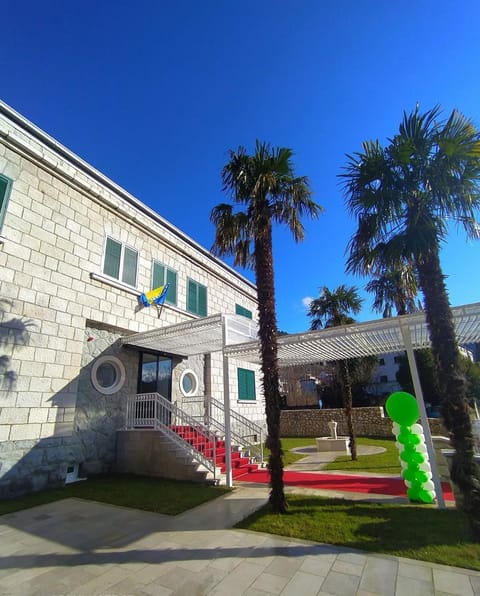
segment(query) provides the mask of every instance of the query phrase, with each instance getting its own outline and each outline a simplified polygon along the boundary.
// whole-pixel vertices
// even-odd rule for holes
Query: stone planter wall
[[[281,411],[280,431],[282,437],[313,437],[330,436],[328,422],[333,420],[338,423],[337,432],[338,436],[348,434],[345,414],[343,409],[308,409],[306,410],[285,410]],[[353,420],[357,436],[392,437],[392,421],[384,415],[383,407],[366,407],[364,408],[353,408]],[[448,435],[440,419],[429,419],[430,427],[432,435]]]

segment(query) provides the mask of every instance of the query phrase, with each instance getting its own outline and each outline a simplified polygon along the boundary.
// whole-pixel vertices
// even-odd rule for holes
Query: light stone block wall
[[[256,314],[256,291],[254,286],[132,196],[22,118],[13,118],[3,103],[0,107],[0,173],[12,179],[12,188],[6,216],[0,234],[0,451],[9,450],[9,464],[0,459],[0,489],[6,478],[10,479],[28,453],[35,450],[30,441],[47,441],[49,450],[56,441],[63,450],[66,439],[76,432],[74,423],[81,415],[79,397],[92,389],[85,366],[86,328],[92,326],[119,330],[118,335],[143,331],[193,319],[194,315],[186,312],[187,279],[190,278],[208,287],[208,314],[233,313],[237,303]],[[137,288],[106,279],[102,272],[106,235],[136,248],[139,255]],[[165,305],[160,319],[154,308],[139,308],[138,295],[150,288],[153,258],[177,271],[177,307]],[[210,383],[212,393],[221,397],[224,385],[215,368]],[[74,456],[69,452],[51,477],[61,476],[60,468]],[[248,414],[249,408],[238,403],[239,412]],[[119,423],[121,416],[113,416],[111,428]],[[136,371],[129,370],[130,377],[136,381]],[[75,458],[82,448],[75,444]],[[111,415],[106,405],[102,412]],[[194,366],[203,368],[199,360]]]

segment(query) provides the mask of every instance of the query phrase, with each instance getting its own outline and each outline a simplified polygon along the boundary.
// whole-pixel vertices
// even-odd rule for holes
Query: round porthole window
[[[196,395],[198,388],[198,379],[194,371],[190,370],[185,370],[182,374],[180,380],[180,387],[183,395],[187,397]]]
[[[91,374],[91,380],[96,390],[103,394],[108,395],[112,394],[120,390],[123,386],[125,382],[125,369],[123,363],[117,358],[113,356],[100,356],[95,362],[92,367]]]

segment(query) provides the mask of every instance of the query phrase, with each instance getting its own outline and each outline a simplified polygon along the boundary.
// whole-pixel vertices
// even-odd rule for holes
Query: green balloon
[[[410,433],[409,437],[408,438],[407,443],[413,446],[417,446],[420,444],[421,440],[421,439],[418,435],[414,433]]]
[[[419,497],[422,502],[430,504],[433,503],[434,499],[433,492],[422,489],[419,494]]]
[[[403,479],[408,481],[411,482],[413,481],[418,470],[417,468],[413,468],[413,470],[411,466],[408,466],[408,468],[404,469],[401,474]]]
[[[422,485],[429,480],[429,476],[424,472],[423,471],[419,471],[414,474],[414,480]]]
[[[416,453],[408,450],[405,450],[400,453],[400,459],[405,462],[409,464],[412,463],[417,463],[413,461],[413,457]]]
[[[411,459],[407,460],[414,464],[418,465],[424,463],[426,460],[424,454],[420,453],[413,451],[415,452],[408,452],[410,458]]]
[[[402,426],[409,426],[415,423],[419,417],[419,410],[417,402],[414,396],[406,392],[395,392],[390,395],[385,404],[386,410],[390,418]]]
[[[421,488],[420,490],[418,486],[411,486],[407,491],[407,495],[410,500],[413,501],[418,501],[420,500],[420,496]]]
[[[408,443],[410,439],[411,433],[403,432],[401,432],[397,437],[397,441],[402,444],[404,445]]]

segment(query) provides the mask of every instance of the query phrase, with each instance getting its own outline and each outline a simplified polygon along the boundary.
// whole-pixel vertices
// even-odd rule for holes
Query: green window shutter
[[[200,284],[189,279],[187,287],[187,310],[191,312],[200,316],[207,316],[207,288]]]
[[[165,273],[165,267],[154,260],[153,264],[152,281],[152,285],[151,289],[155,289],[164,285]]]
[[[255,381],[255,375],[254,371],[240,368],[237,369],[238,383],[238,400],[256,400]]]
[[[120,243],[117,242],[112,239],[107,237],[105,252],[104,267],[103,272],[107,275],[116,279],[119,279],[120,273],[120,269],[121,251],[122,247]]]
[[[166,302],[170,304],[177,305],[177,273],[171,269],[167,269],[167,276],[166,280],[170,285],[167,294],[166,298]]]
[[[201,316],[206,316],[207,314],[207,289],[204,285],[198,284],[198,310],[197,314]]]
[[[6,212],[7,205],[9,196],[9,193],[11,185],[11,181],[7,178],[3,176],[0,176],[0,231],[3,224]]]
[[[137,251],[125,247],[124,252],[124,256],[123,271],[122,280],[123,282],[132,286],[136,286],[137,268],[137,263],[138,255]]]
[[[191,280],[188,280],[187,295],[187,311],[197,314],[197,284]]]
[[[250,319],[252,319],[253,318],[252,313],[251,311],[245,308],[238,304],[235,305],[235,310],[236,314],[244,316]]]

